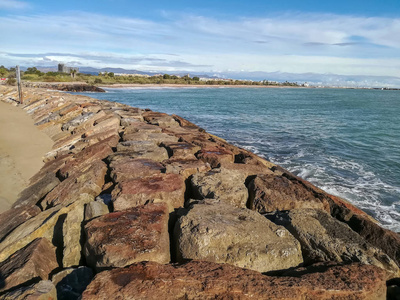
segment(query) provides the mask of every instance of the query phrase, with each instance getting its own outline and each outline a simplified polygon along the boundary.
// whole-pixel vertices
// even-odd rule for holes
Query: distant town
[[[306,82],[298,83],[298,82],[267,80],[269,79],[257,80],[222,78],[216,76],[183,74],[151,73],[139,71],[135,70],[131,71],[118,68],[106,68],[102,69],[86,68],[80,68],[66,65],[61,63],[56,67],[49,67],[45,68],[33,67],[21,68],[21,80],[26,82],[65,83],[77,83],[100,86],[101,85],[147,84],[188,85],[230,86],[291,87],[316,88],[328,88],[332,86],[317,85],[313,85]],[[16,85],[16,69],[0,66],[0,84]],[[397,88],[379,87],[368,87],[368,89],[393,90],[400,90]],[[346,88],[355,88],[353,87],[343,87]]]

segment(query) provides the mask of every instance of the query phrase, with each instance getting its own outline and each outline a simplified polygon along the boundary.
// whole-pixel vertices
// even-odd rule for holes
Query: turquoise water
[[[105,99],[143,108],[179,115],[234,144],[250,150],[263,157],[286,168],[330,193],[343,197],[373,215],[387,228],[400,231],[400,91],[319,89],[186,88],[131,88],[129,89],[107,89],[108,93],[91,93],[87,95],[100,99]]]

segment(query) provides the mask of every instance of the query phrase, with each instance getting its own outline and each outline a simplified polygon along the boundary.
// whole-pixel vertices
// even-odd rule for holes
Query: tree
[[[5,66],[0,66],[0,77],[4,77],[8,72],[9,71],[5,68],[3,67]]]
[[[200,81],[200,78],[196,76],[192,78],[194,79],[192,80],[196,81]]]
[[[108,75],[108,76],[113,78],[115,75],[113,72],[109,72]]]
[[[76,69],[70,69],[70,73],[72,78],[75,78],[75,73],[76,75],[77,71]]]
[[[168,74],[164,74],[163,77],[163,79],[171,79],[171,76]]]

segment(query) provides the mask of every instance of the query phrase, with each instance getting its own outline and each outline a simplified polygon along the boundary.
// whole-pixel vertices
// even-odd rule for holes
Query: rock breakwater
[[[20,107],[33,117],[37,126],[54,141],[53,149],[44,157],[45,165],[30,181],[30,186],[22,192],[12,208],[0,215],[0,299],[56,299],[206,299],[386,299],[387,294],[396,296],[400,262],[400,238],[398,234],[382,228],[369,216],[343,199],[330,195],[284,169],[245,150],[234,146],[177,116],[135,108],[116,103],[35,88],[24,90],[24,105],[17,104],[15,88],[0,87],[0,100]]]

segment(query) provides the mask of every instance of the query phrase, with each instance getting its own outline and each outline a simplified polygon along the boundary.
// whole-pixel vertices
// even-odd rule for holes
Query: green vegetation
[[[300,86],[299,84],[286,81],[282,83],[267,80],[257,81],[244,80],[222,79],[201,79],[197,76],[191,77],[188,75],[181,77],[174,75],[167,74],[150,76],[133,75],[117,76],[112,72],[101,72],[97,75],[93,75],[80,73],[73,69],[69,73],[49,72],[45,73],[40,71],[35,67],[31,67],[24,72],[22,72],[21,79],[25,81],[38,82],[85,82],[92,85],[97,85],[102,84],[106,85],[119,84],[172,84],[195,85],[219,85],[230,86],[235,85],[258,86]],[[8,69],[3,66],[0,66],[0,77],[11,77],[15,78],[15,68]]]

